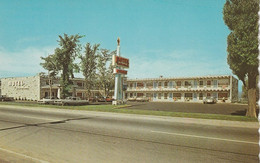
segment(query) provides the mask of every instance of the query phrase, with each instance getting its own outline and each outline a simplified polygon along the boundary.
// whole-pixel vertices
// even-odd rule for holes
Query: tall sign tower
[[[112,56],[112,65],[115,66],[113,72],[115,75],[115,81],[114,98],[114,102],[113,100],[112,104],[115,105],[123,104],[123,79],[126,74],[127,76],[127,71],[123,69],[125,68],[129,68],[129,59],[121,57],[120,54],[120,38],[118,38],[117,41],[117,54]]]

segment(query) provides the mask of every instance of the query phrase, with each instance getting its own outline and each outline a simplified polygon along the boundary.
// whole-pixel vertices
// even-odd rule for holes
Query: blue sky
[[[128,78],[153,78],[162,75],[165,77],[175,77],[209,75],[228,75],[232,74],[226,61],[227,55],[226,49],[227,47],[226,39],[229,32],[223,21],[222,11],[225,0],[117,0],[48,0],[40,1],[30,0],[0,0],[0,7],[0,77],[19,76],[27,76],[34,75],[39,72],[44,71],[39,64],[41,61],[39,56],[46,56],[53,53],[58,44],[58,35],[62,35],[66,33],[70,35],[79,33],[87,36],[80,40],[83,45],[89,42],[93,44],[100,43],[102,48],[115,50],[117,45],[116,41],[117,37],[121,37],[121,55],[130,59],[130,68],[128,72]]]

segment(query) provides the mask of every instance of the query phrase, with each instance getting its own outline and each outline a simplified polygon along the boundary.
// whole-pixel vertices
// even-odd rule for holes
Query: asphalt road
[[[223,103],[212,104],[194,103],[175,102],[128,102],[129,105],[132,105],[129,109],[149,110],[162,111],[178,112],[195,113],[219,114],[228,115],[240,115],[244,116],[246,114],[247,106],[248,105],[243,104]],[[259,111],[259,109],[258,108],[257,111],[257,115]]]
[[[179,118],[135,115],[108,113],[50,109],[40,109],[5,106],[0,106],[0,162],[41,162],[46,163],[79,162],[123,162],[146,163],[160,162],[164,163],[181,162],[248,162],[258,162],[258,129],[256,123],[248,122],[231,122],[212,120],[202,120]]]

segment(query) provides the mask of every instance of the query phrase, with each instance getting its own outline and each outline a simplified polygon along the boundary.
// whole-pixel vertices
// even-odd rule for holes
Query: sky
[[[130,59],[130,66],[127,77],[132,78],[156,78],[161,75],[165,77],[180,77],[195,76],[218,75],[233,75],[227,63],[227,37],[230,32],[227,26],[224,24],[222,12],[225,0],[116,0],[46,0],[42,1],[28,0],[0,0],[0,77],[33,76],[40,72],[46,72],[40,65],[41,61],[40,56],[44,57],[54,53],[54,49],[58,47],[58,36],[64,34],[73,35],[78,34],[86,36],[79,41],[83,46],[88,42],[92,44],[99,43],[101,48],[115,50],[117,45],[117,37],[120,37],[121,56]],[[77,74],[79,78],[83,75]]]

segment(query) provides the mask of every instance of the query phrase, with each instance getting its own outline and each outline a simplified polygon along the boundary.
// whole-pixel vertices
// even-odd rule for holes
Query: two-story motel
[[[220,101],[224,99],[227,102],[232,102],[238,100],[238,80],[231,76],[205,76],[197,77],[175,78],[167,78],[159,77],[161,78],[139,79],[127,79],[127,89],[125,92],[125,98],[140,97],[148,97],[151,101],[192,102],[202,102],[202,100],[208,96],[212,96],[216,98]],[[48,76],[41,74],[37,74],[36,76],[26,77],[21,77],[1,78],[1,94],[17,99],[26,100],[39,100],[45,97],[50,96],[50,89],[53,97],[60,97],[61,88],[59,82],[60,79],[58,78],[53,79],[51,86]],[[74,96],[80,97],[83,99],[87,98],[87,90],[84,88],[85,84],[85,80],[82,78],[72,78],[73,85],[71,91],[71,95]],[[103,96],[102,90],[92,90],[92,96]],[[113,94],[113,90],[110,94],[111,97]]]
[[[224,98],[226,102],[232,102],[238,100],[238,80],[231,76],[226,76],[206,76],[194,77],[172,78],[167,78],[159,77],[161,78],[138,79],[128,79],[127,83],[128,83],[127,91],[126,95],[128,98],[135,97],[148,97],[152,101],[158,101],[185,102],[183,101],[202,102],[207,96],[214,97],[219,101],[222,101]]]

